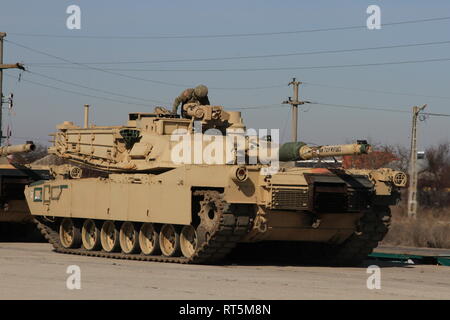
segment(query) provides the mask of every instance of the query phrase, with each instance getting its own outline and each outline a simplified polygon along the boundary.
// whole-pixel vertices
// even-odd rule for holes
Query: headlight
[[[247,168],[243,166],[238,166],[240,167],[233,167],[231,170],[230,175],[232,180],[240,183],[246,181],[248,177],[248,172]]]

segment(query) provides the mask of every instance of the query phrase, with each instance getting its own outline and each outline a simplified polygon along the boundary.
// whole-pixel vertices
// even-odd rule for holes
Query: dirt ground
[[[50,245],[45,243],[0,243],[0,299],[450,299],[450,267],[427,265],[412,265],[368,260],[362,268],[338,268],[267,264],[253,265],[236,262],[228,265],[212,266],[170,264],[108,259],[59,254],[52,251]],[[368,289],[366,283],[369,276],[366,267],[374,263],[381,267],[381,289]],[[69,265],[78,265],[81,271],[81,289],[67,290],[66,282],[69,276],[66,272]]]

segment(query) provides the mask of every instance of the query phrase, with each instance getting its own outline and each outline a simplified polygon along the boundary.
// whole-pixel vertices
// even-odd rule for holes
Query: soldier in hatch
[[[183,106],[187,103],[197,103],[201,105],[210,105],[208,97],[208,88],[203,85],[199,85],[195,88],[190,88],[183,91],[175,100],[173,106],[172,112],[176,114],[178,107],[181,103],[181,110],[183,113]]]

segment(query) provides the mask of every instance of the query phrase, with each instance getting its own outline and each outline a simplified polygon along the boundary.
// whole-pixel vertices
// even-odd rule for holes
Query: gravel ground
[[[450,299],[450,267],[427,265],[410,265],[376,261],[366,261],[365,266],[358,268],[336,268],[270,264],[266,262],[260,265],[235,262],[229,265],[211,266],[170,264],[109,259],[59,254],[52,251],[50,245],[45,243],[0,243],[0,299],[240,299]],[[377,263],[381,268],[381,289],[368,290],[366,283],[369,276],[366,266]],[[78,265],[81,271],[81,289],[67,290],[66,282],[69,276],[66,272],[69,265]]]

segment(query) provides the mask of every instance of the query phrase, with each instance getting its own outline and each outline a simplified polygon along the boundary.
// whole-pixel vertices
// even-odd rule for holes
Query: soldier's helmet
[[[195,96],[199,98],[203,98],[207,96],[208,94],[208,88],[204,85],[198,85],[194,90],[194,92]]]

